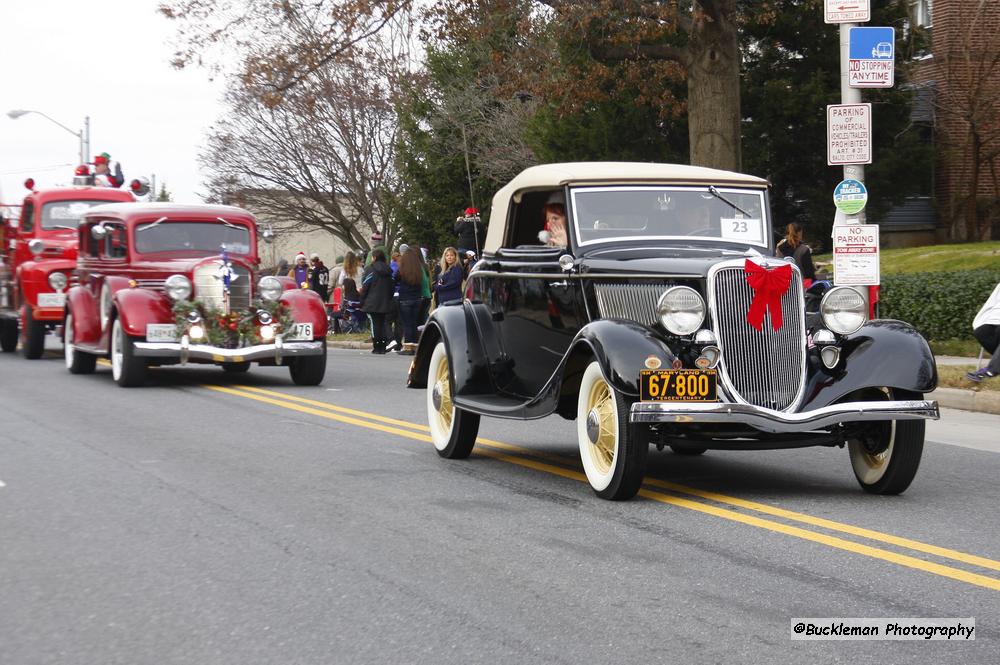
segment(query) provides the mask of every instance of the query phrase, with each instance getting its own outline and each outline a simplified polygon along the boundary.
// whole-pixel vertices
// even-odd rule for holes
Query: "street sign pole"
[[[840,64],[842,104],[860,104],[862,99],[860,88],[851,88],[849,81],[850,40],[850,28],[856,24],[840,23]],[[843,180],[855,180],[864,184],[865,168],[863,164],[843,165]],[[862,224],[866,223],[864,208],[855,215],[849,218],[838,210],[834,225],[840,224],[855,223]]]
[[[841,23],[839,27],[840,33],[840,64],[842,104],[860,104],[862,100],[861,90],[850,86],[849,78],[850,54],[850,29],[857,24]],[[858,224],[866,224],[866,215],[863,207],[856,215],[848,216],[838,209],[835,216],[834,225],[835,230],[840,225],[853,223]],[[856,180],[864,185],[865,175],[865,166],[861,164],[843,165],[843,180]],[[854,287],[864,300],[866,316],[871,310],[870,288],[862,287]]]

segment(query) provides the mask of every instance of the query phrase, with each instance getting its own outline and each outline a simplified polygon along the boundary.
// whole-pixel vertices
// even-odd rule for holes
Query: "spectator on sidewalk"
[[[478,256],[486,235],[486,226],[482,221],[478,209],[469,206],[455,221],[454,228],[457,239],[457,246],[461,252],[471,251]]]
[[[372,322],[373,354],[386,354],[389,335],[386,324],[387,315],[392,309],[394,301],[393,293],[395,286],[391,270],[387,264],[384,250],[376,249],[372,251],[372,261],[364,271],[362,280],[361,293],[361,310],[370,316]]]
[[[422,307],[423,295],[427,278],[419,251],[414,247],[409,247],[401,256],[399,261],[397,286],[399,294],[398,302],[403,331],[403,347],[400,355],[414,355],[418,334],[417,327],[420,323],[419,318]]]
[[[330,285],[335,287],[340,285],[340,277],[343,271],[344,256],[336,256],[335,265],[330,271]]]
[[[396,285],[391,309],[387,316],[386,323],[389,334],[389,339],[387,347],[387,351],[401,351],[403,348],[402,344],[403,336],[403,327],[400,315],[399,300],[399,279],[398,275],[399,267],[399,262],[402,252],[409,248],[405,243],[400,245],[398,249],[391,254],[391,260],[389,264]]]
[[[815,268],[812,260],[811,247],[804,242],[804,235],[802,227],[798,222],[792,222],[787,225],[785,238],[777,244],[776,251],[779,256],[785,258],[792,258],[799,268],[803,279],[803,287],[808,289],[815,278]]]
[[[309,267],[305,253],[299,252],[295,257],[295,265],[289,271],[287,276],[294,279],[297,287],[304,289],[309,288]]]
[[[443,252],[440,262],[440,274],[434,285],[434,289],[437,307],[444,303],[462,298],[461,288],[464,277],[463,270],[458,258],[457,249],[448,246]]]
[[[344,258],[341,272],[336,283],[339,286],[343,286],[345,279],[350,278],[354,280],[356,284],[360,283],[362,278],[363,266],[360,258],[354,251],[348,251]]]
[[[973,331],[975,336],[980,343],[992,356],[987,366],[966,374],[968,379],[978,383],[984,379],[996,377],[1000,372],[1000,283],[998,283],[992,293],[977,314],[973,322]]]
[[[310,268],[309,277],[310,289],[314,291],[320,296],[324,303],[327,302],[329,294],[329,284],[330,276],[329,271],[320,258],[318,254],[313,253],[310,258]]]

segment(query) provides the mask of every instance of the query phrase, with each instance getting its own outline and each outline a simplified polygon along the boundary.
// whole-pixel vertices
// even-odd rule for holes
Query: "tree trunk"
[[[977,197],[980,172],[982,146],[977,130],[973,126],[970,131],[971,170],[965,214],[966,233],[964,238],[969,242],[976,242],[979,237],[978,202]]]
[[[734,171],[741,171],[740,74],[741,60],[737,30],[731,11],[720,11],[720,20],[715,21],[702,12],[696,15],[688,46],[690,57],[688,65],[688,115],[691,164]]]

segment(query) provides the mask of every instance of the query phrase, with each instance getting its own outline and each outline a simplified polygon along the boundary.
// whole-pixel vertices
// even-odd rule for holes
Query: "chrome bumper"
[[[872,401],[838,404],[798,413],[786,413],[753,405],[730,403],[717,403],[637,402],[631,406],[630,421],[636,423],[711,423],[744,424],[767,433],[805,432],[848,422],[896,420],[939,419],[938,402],[926,400],[910,400],[906,401]]]
[[[273,343],[231,349],[202,344],[191,344],[185,335],[180,342],[134,342],[135,356],[150,358],[165,358],[178,359],[183,364],[191,360],[203,360],[217,363],[257,361],[267,359],[280,363],[286,357],[322,355],[326,341],[295,341],[285,342],[278,337]]]

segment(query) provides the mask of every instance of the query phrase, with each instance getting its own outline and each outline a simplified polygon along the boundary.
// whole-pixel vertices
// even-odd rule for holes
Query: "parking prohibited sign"
[[[833,264],[835,285],[863,286],[868,285],[878,285],[880,281],[879,256],[879,225],[862,224],[833,226]]]
[[[825,13],[824,17],[825,23],[862,23],[870,21],[870,0],[825,0]]]
[[[857,104],[827,105],[828,165],[861,164],[868,164],[872,162],[871,136],[872,132],[870,103]]]
[[[857,88],[891,88],[894,84],[894,27],[851,27],[849,31],[849,86]]]

